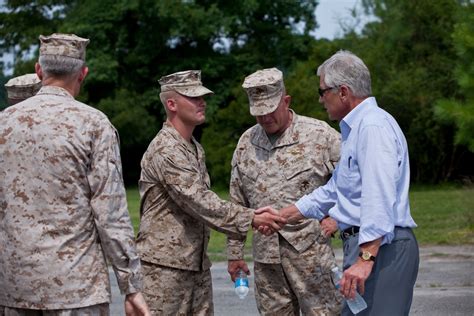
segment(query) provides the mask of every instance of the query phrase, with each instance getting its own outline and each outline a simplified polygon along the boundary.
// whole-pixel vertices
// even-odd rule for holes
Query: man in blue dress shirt
[[[330,118],[339,121],[342,139],[341,158],[329,182],[325,185],[304,196],[294,204],[281,210],[281,214],[291,222],[297,221],[303,218],[316,218],[320,220],[328,215],[338,221],[338,227],[324,227],[325,234],[330,234],[339,228],[344,248],[344,275],[340,284],[341,293],[347,298],[353,298],[356,290],[362,294],[369,307],[358,315],[408,315],[413,297],[413,290],[418,272],[419,256],[418,244],[411,228],[417,227],[410,213],[408,193],[409,189],[410,175],[407,142],[398,124],[390,114],[378,107],[375,98],[371,96],[371,80],[369,70],[360,58],[347,51],[339,51],[321,65],[317,73],[320,78],[319,99],[326,109]],[[346,304],[342,315],[352,315]]]

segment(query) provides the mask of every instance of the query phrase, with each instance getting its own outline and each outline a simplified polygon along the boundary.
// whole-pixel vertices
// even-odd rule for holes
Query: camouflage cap
[[[277,109],[284,92],[283,73],[276,68],[270,68],[261,70],[260,70],[246,77],[242,86],[246,91],[249,99],[250,107],[250,114],[254,116],[259,116],[271,113]]]
[[[31,74],[27,74],[10,79],[5,85],[6,90],[8,99],[23,100],[33,96],[39,91],[42,85],[40,80],[35,72]]]
[[[86,48],[89,42],[89,39],[82,38],[77,36],[73,34],[63,34],[55,33],[49,36],[39,35],[40,45],[40,56],[47,55],[56,55],[65,56],[86,61],[85,60]]]
[[[161,92],[171,91],[175,91],[185,96],[192,97],[196,97],[203,96],[209,94],[213,94],[213,92],[202,85],[201,78],[201,70],[188,70],[174,73],[160,78],[158,82],[161,86]]]

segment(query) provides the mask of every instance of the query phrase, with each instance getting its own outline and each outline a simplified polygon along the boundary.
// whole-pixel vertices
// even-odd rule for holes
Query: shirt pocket
[[[295,196],[302,196],[303,194],[311,192],[315,188],[316,184],[315,173],[314,175],[313,166],[309,163],[302,164],[297,164],[291,165],[283,170],[284,176],[286,183],[286,187],[292,190]]]
[[[242,176],[242,181],[244,189],[245,188],[254,188],[257,184],[257,183],[260,173],[259,168],[252,167],[254,168],[249,168],[240,171]]]
[[[355,195],[360,195],[360,177],[358,164],[354,154],[350,153],[342,156],[336,168],[337,172],[336,184],[338,189],[351,195],[355,198]]]

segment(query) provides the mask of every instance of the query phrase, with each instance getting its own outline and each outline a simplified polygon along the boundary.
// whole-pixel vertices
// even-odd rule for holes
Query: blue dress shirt
[[[342,139],[341,158],[328,183],[297,201],[296,206],[304,216],[321,220],[326,214],[338,221],[339,229],[343,230],[351,226],[360,226],[359,245],[382,237],[382,244],[388,243],[392,241],[395,226],[404,227],[417,227],[411,215],[408,197],[410,176],[408,150],[406,140],[399,126],[393,117],[384,110],[378,107],[374,97],[369,97],[358,105],[340,121],[340,126]]]

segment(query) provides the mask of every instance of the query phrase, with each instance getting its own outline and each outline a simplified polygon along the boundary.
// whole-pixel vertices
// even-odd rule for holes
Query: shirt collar
[[[74,97],[65,89],[61,87],[49,85],[45,85],[47,86],[43,86],[38,92],[37,95],[55,95],[65,97],[72,99],[74,99]]]
[[[192,153],[194,153],[194,151],[192,147],[193,145],[196,146],[196,150],[198,148],[197,144],[198,144],[194,137],[192,135],[191,138],[191,142],[189,142],[181,136],[181,134],[176,130],[172,124],[167,121],[166,120],[163,124],[163,128],[161,128],[169,134],[178,142],[183,145],[186,149]],[[196,151],[198,151],[198,155],[200,155],[199,150]]]
[[[293,144],[299,142],[299,133],[294,133],[295,126],[298,120],[298,115],[294,111],[290,109],[290,111],[292,114],[292,121],[290,125],[283,133],[275,142],[274,144],[271,143],[264,129],[259,125],[258,125],[255,133],[251,140],[251,143],[256,146],[264,149],[269,151],[274,148],[281,147]]]
[[[353,109],[340,121],[339,125],[340,127],[342,140],[346,140],[351,130],[356,126],[357,126],[362,119],[369,110],[377,106],[376,102],[375,97],[368,97],[360,103]]]

